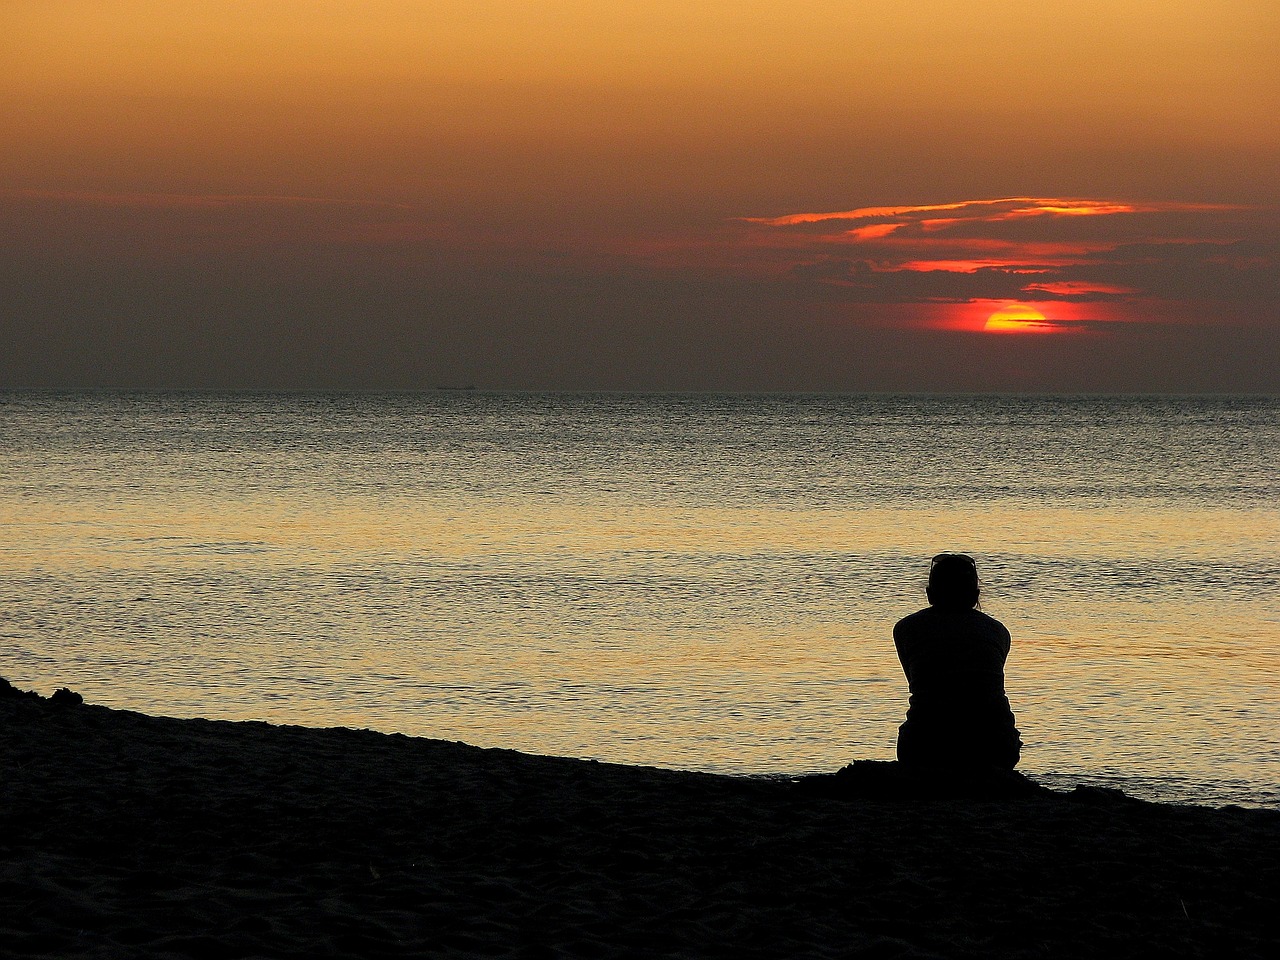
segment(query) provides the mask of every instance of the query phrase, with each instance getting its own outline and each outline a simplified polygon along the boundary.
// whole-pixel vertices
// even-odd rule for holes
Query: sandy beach
[[[6,688],[0,699],[0,954],[27,957],[169,957],[466,956],[489,957],[1271,957],[1280,949],[1280,812],[1156,805],[1093,789],[1068,794],[1037,790],[1003,798],[894,796],[851,776],[794,782],[753,780],[536,756],[373,732],[163,718],[41,698]]]

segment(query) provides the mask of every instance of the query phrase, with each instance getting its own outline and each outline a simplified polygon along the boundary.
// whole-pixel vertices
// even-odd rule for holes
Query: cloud
[[[1125,325],[1134,323],[1134,321],[1094,318],[1074,318],[1047,316],[1041,319],[1033,321],[1021,321],[1022,325],[1033,328],[1037,328],[1045,332],[1102,331],[1112,332]]]
[[[837,221],[884,220],[904,224],[913,222],[939,226],[974,221],[989,222],[1038,216],[1063,217],[1086,216],[1102,216],[1134,212],[1140,209],[1156,209],[1158,205],[1144,205],[1102,200],[1020,197],[976,200],[920,205],[866,207],[831,213],[800,213],[771,218],[741,218],[747,222],[778,226]],[[937,211],[971,211],[968,216],[959,215],[943,218],[923,216]]]
[[[1031,283],[1024,288],[1028,292],[1033,291],[1041,295],[1096,299],[1105,297],[1122,298],[1137,292],[1132,288],[1113,284],[1081,280],[1063,280]]]
[[[1221,301],[1276,305],[1280,302],[1280,241],[1271,211],[1239,205],[1161,201],[1023,196],[895,206],[868,206],[839,211],[742,218],[742,243],[757,252],[755,263],[776,273],[781,263],[791,281],[827,287],[838,298],[861,303],[968,303],[991,300],[1025,300],[1133,305],[1162,301]],[[1092,322],[1064,319],[1052,323],[1083,329]]]

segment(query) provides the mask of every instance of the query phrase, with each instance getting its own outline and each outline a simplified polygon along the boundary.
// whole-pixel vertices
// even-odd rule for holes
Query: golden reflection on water
[[[120,545],[173,538],[173,548],[218,544],[326,553],[393,549],[449,557],[484,555],[496,549],[571,549],[586,556],[640,550],[703,553],[724,549],[743,554],[761,551],[836,552],[897,547],[927,557],[937,544],[961,544],[978,555],[1016,551],[1037,556],[1115,556],[1140,543],[1170,558],[1220,558],[1226,542],[1236,555],[1273,555],[1278,528],[1276,511],[1202,508],[1193,510],[1138,506],[1056,509],[1052,507],[936,504],[917,508],[864,507],[823,512],[704,506],[686,512],[625,504],[542,502],[428,502],[412,499],[373,502],[333,500],[301,506],[286,500],[237,501],[222,509],[205,501],[146,500],[108,506],[51,501],[0,504],[0,522],[19,533],[0,556],[0,564],[19,564],[49,558],[60,550],[76,556],[118,557],[120,563],[147,556]]]
[[[1158,583],[1163,564],[1175,577],[1183,564],[1269,558],[1275,550],[1278,514],[1269,509],[944,504],[799,511],[738,506],[685,508],[609,500],[415,498],[245,499],[227,503],[177,496],[104,504],[65,498],[0,502],[8,542],[0,553],[0,571],[34,611],[19,628],[18,655],[2,665],[9,678],[42,687],[71,684],[95,701],[169,714],[363,726],[521,749],[639,763],[759,773],[830,769],[856,757],[889,758],[907,694],[889,637],[893,621],[921,606],[927,556],[941,549],[965,549],[979,558],[986,583],[985,609],[1006,622],[1015,636],[1007,686],[1028,745],[1023,767],[1045,771],[1079,769],[1178,770],[1244,780],[1280,766],[1274,734],[1280,690],[1275,597],[1181,598]],[[1051,570],[1055,558],[1077,565],[1132,556],[1143,556],[1156,577],[1103,584],[1065,579]],[[1043,569],[1033,577],[1019,558],[1036,558]]]

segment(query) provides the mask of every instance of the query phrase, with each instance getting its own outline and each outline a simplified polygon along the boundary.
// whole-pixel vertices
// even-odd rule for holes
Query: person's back
[[[899,729],[898,756],[903,763],[928,766],[995,766],[1012,769],[1019,760],[1021,743],[1004,689],[1004,665],[1010,649],[1010,635],[1001,622],[975,609],[979,594],[976,567],[970,557],[946,553],[934,558],[927,593],[932,605],[901,620],[894,628],[894,641],[911,693],[907,719]]]

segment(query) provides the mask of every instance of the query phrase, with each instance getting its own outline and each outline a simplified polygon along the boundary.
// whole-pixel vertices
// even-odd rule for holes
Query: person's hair
[[[978,605],[980,591],[978,575],[974,559],[966,554],[944,553],[932,558],[926,594],[931,605],[938,607],[970,609]]]

